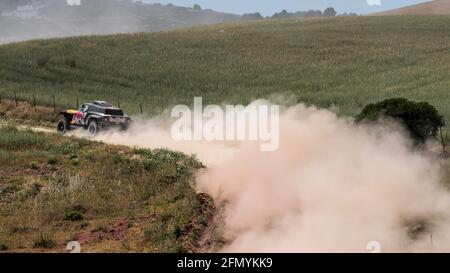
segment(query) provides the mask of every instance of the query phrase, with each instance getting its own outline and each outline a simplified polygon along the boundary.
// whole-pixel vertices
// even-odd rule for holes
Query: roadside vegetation
[[[214,214],[214,206],[209,196],[196,193],[193,188],[195,172],[204,167],[194,157],[166,150],[157,150],[135,149],[119,146],[110,146],[100,143],[76,138],[16,129],[15,127],[5,125],[0,127],[0,251],[25,252],[33,251],[40,252],[44,251],[57,252],[65,251],[67,242],[79,241],[83,252],[193,252],[206,249],[198,243]]]
[[[3,122],[14,122],[18,123],[22,125],[29,125],[50,127],[54,127],[57,120],[57,116],[53,109],[48,107],[38,106],[35,107],[28,102],[24,101],[18,101],[16,105],[15,100],[6,100],[4,99],[0,101],[0,123],[3,119]]]
[[[356,122],[376,122],[382,119],[392,119],[403,125],[407,130],[411,138],[418,144],[424,144],[427,140],[432,139],[437,140],[438,135],[445,126],[445,122],[443,116],[437,111],[435,107],[426,102],[418,102],[410,101],[404,98],[394,98],[381,101],[374,104],[369,104],[363,108],[362,112],[356,117]],[[442,133],[441,135],[441,141],[444,141]]]

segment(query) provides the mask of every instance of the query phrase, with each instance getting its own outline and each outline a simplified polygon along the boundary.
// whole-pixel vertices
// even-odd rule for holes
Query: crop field
[[[370,17],[269,21],[227,24],[164,32],[145,34],[82,37],[48,40],[39,40],[0,46],[0,96],[12,98],[15,92],[19,99],[31,100],[34,93],[38,104],[51,105],[54,94],[58,106],[75,106],[77,100],[105,99],[115,103],[119,102],[127,112],[136,113],[140,111],[139,102],[148,115],[158,114],[165,108],[178,103],[191,104],[194,96],[202,96],[205,103],[246,103],[259,98],[283,98],[282,101],[291,104],[299,102],[325,107],[333,107],[341,114],[354,116],[368,103],[391,97],[404,97],[415,100],[429,101],[450,121],[450,16],[424,16],[420,17],[395,16],[391,17]]]

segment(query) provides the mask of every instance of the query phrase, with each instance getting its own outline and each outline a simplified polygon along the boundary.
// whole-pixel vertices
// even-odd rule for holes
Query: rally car
[[[81,127],[88,131],[89,135],[93,137],[98,133],[100,129],[111,128],[118,128],[123,130],[127,130],[131,123],[130,117],[124,114],[122,109],[115,107],[111,104],[105,101],[92,101],[94,102],[84,104],[77,110],[66,110],[59,113],[59,120],[57,126],[58,133],[64,134],[74,128]]]

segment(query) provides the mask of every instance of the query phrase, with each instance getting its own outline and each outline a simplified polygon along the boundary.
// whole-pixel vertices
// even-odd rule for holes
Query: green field
[[[340,114],[355,115],[367,103],[387,98],[401,96],[416,100],[429,101],[450,121],[450,16],[418,17],[368,17],[298,20],[268,21],[228,24],[157,33],[125,35],[84,37],[35,41],[0,46],[0,93],[2,97],[12,97],[15,91],[19,98],[30,100],[35,93],[38,103],[52,104],[51,96],[55,94],[57,104],[61,106],[75,106],[78,97],[79,102],[94,99],[104,99],[120,103],[130,114],[139,112],[139,101],[143,104],[144,111],[152,115],[176,103],[192,103],[194,96],[203,96],[205,103],[246,103],[258,98],[270,98],[275,94],[284,94],[289,103],[303,102],[324,107],[336,106]]]

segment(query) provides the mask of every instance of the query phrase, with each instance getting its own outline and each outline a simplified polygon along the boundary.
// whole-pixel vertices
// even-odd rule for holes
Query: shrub
[[[78,166],[80,163],[79,159],[77,158],[71,158],[70,160],[70,164],[74,166]]]
[[[47,159],[47,164],[51,165],[55,165],[57,162],[57,161],[56,157],[52,156],[48,156],[50,157]]]
[[[76,211],[72,211],[70,212],[66,212],[64,215],[64,216],[63,220],[68,221],[80,221],[84,219],[83,215],[80,213]]]
[[[423,143],[429,138],[435,138],[440,128],[446,125],[445,124],[443,116],[439,114],[435,107],[426,102],[418,102],[410,101],[404,98],[395,98],[393,99],[389,99],[373,104],[366,105],[361,113],[357,116],[356,121],[359,122],[375,122],[385,118],[391,118],[401,123],[409,132],[411,136],[416,142]]]
[[[123,163],[123,159],[121,155],[119,154],[113,154],[111,157],[114,164],[118,165],[119,164]]]
[[[43,248],[48,249],[54,247],[56,244],[49,236],[41,233],[38,238],[34,241],[33,247],[36,248]]]
[[[0,243],[0,251],[4,251],[8,250],[8,246],[6,244],[2,243]]]
[[[38,163],[35,161],[33,161],[29,163],[29,167],[34,170],[38,169]]]

